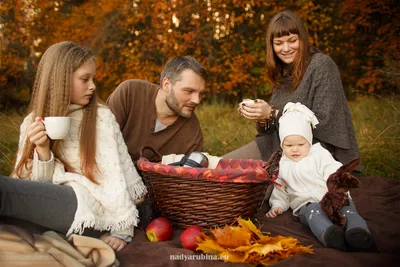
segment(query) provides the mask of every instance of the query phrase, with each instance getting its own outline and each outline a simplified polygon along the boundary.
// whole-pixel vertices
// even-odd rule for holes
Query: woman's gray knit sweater
[[[321,53],[316,53],[312,57],[304,76],[296,90],[292,92],[290,90],[290,80],[289,76],[285,77],[282,85],[274,90],[270,102],[271,105],[275,106],[278,110],[282,111],[286,103],[291,102],[299,102],[305,105],[313,111],[320,122],[313,131],[313,143],[319,142],[332,153],[337,160],[344,164],[351,160],[359,157],[359,152],[351,117],[350,112],[344,92],[338,67],[330,57]],[[273,152],[280,149],[278,130],[267,135],[264,129],[258,127],[259,134],[256,137],[256,142],[262,156],[263,160],[267,160]],[[357,169],[360,170],[361,166]]]

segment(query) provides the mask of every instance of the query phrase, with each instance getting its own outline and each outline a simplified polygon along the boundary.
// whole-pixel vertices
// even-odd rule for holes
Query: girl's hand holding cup
[[[36,117],[34,122],[28,127],[28,137],[31,143],[35,144],[36,146],[43,147],[49,146],[50,142],[50,140],[47,135],[45,131],[45,127],[42,121],[42,118],[38,117]]]
[[[42,118],[38,117],[36,117],[34,122],[28,127],[28,137],[31,143],[33,143],[36,147],[36,151],[38,154],[40,160],[42,160],[46,161],[50,159],[50,140],[47,135],[45,131],[45,127],[42,121]]]
[[[70,127],[70,117],[54,116],[56,117],[45,117],[44,120],[40,117],[36,117],[34,122],[30,126],[28,129],[28,137],[31,142],[36,145],[36,151],[38,154],[40,160],[44,160],[46,161],[50,159],[50,140],[60,140],[64,138],[68,135]]]

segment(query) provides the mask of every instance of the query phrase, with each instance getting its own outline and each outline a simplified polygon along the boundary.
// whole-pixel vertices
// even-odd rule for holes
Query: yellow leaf
[[[246,255],[243,253],[232,251],[226,251],[224,252],[219,254],[219,257],[225,259],[227,259],[223,261],[225,262],[245,262],[246,258]]]
[[[235,248],[239,246],[245,246],[250,245],[251,233],[251,232],[246,229],[243,229],[239,227],[236,227],[228,226],[227,225],[222,229],[217,228],[211,231],[218,245],[226,247],[229,248]]]
[[[198,243],[198,248],[197,246],[196,250],[202,251],[206,253],[213,254],[213,255],[218,254],[222,252],[226,251],[226,249],[220,246],[213,240],[208,237],[207,236],[204,240]]]
[[[263,237],[263,235],[259,229],[257,229],[257,228],[250,219],[246,220],[242,219],[243,218],[238,218],[238,224],[244,228],[245,228],[257,235],[258,239],[259,238]]]
[[[263,245],[259,244],[254,244],[250,250],[249,249],[248,253],[252,253],[254,252],[263,256],[271,252],[281,250],[283,249],[280,243],[276,243],[278,244],[267,244]]]

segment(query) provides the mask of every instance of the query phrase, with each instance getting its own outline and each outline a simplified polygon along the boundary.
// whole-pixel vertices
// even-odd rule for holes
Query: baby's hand
[[[271,208],[269,212],[265,215],[270,218],[276,218],[278,215],[282,214],[283,211],[282,208]]]
[[[106,243],[112,248],[116,251],[120,251],[128,244],[125,241],[117,237],[111,236],[107,233],[100,237],[100,240],[104,241]]]

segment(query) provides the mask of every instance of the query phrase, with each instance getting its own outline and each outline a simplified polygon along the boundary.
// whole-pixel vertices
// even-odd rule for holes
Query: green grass
[[[19,129],[20,124],[22,123],[23,117],[15,113],[9,114],[0,113],[0,175],[9,175],[12,170],[14,165],[16,152],[18,147]]]
[[[359,97],[356,102],[349,105],[351,109],[362,161],[363,161],[363,175],[385,176],[400,179],[400,97],[385,98]]]
[[[367,97],[360,97],[356,100],[350,103],[350,107],[354,123],[361,156],[363,163],[363,176],[385,176],[400,179],[400,97],[390,97],[380,98],[369,96]],[[203,104],[196,111],[200,121],[205,139],[205,146],[204,151],[217,156],[223,155],[237,148],[254,140],[256,133],[254,122],[245,119],[238,114],[235,107],[224,104]],[[18,143],[19,125],[22,121],[22,117],[16,114],[4,114],[0,113],[0,123],[1,127],[0,136],[0,174],[9,175],[13,167]]]
[[[200,121],[204,137],[204,151],[205,151],[212,155],[219,156],[223,155],[252,141],[253,141],[256,134],[255,123],[240,116],[236,108],[225,104],[203,104],[196,109],[196,113]]]

